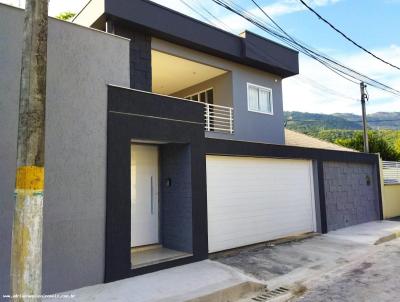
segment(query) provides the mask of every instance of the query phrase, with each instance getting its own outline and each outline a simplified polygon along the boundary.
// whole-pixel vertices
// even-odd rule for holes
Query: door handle
[[[150,195],[151,209],[151,213],[153,216],[154,210],[153,194],[153,178],[151,175],[150,180]]]

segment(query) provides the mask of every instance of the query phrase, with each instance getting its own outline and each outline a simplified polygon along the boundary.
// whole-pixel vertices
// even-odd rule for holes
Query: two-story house
[[[208,254],[303,233],[328,231],[349,225],[381,218],[377,156],[353,152],[319,149],[285,145],[282,91],[282,80],[299,73],[298,52],[250,32],[234,35],[147,0],[90,0],[71,23],[52,20],[49,25],[48,102],[46,141],[46,195],[44,225],[44,291],[51,292],[116,280],[208,258]],[[0,5],[0,38],[7,37],[6,43],[0,43],[1,59],[7,77],[0,77],[0,92],[7,95],[4,110],[0,110],[0,134],[16,132],[20,52],[12,51],[21,47],[23,11]],[[16,142],[4,139],[1,144],[0,168],[12,175]],[[10,242],[11,218],[0,220],[0,241]],[[0,188],[12,196],[12,182],[0,181]],[[9,257],[0,251],[0,267],[9,265]],[[12,203],[6,203],[6,207],[4,217],[12,217]],[[0,279],[0,288],[8,281]]]

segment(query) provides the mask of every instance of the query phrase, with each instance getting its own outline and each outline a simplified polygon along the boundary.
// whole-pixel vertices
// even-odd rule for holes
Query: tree
[[[56,18],[61,20],[68,21],[72,19],[76,14],[76,13],[70,11],[66,11],[61,13],[54,17],[56,17]]]
[[[400,138],[397,138],[394,143],[394,147],[397,152],[400,153]]]
[[[373,153],[379,153],[383,160],[394,161],[400,160],[400,152],[396,151],[396,149],[391,145],[389,143],[383,136],[378,133],[373,131],[369,131],[368,133],[370,152]],[[363,152],[363,136],[362,132],[355,132],[352,138],[338,139],[334,143]]]

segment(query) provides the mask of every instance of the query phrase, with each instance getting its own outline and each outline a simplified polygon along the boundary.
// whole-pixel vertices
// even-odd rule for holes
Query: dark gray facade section
[[[325,196],[328,232],[341,228],[380,219],[379,211],[379,206],[377,174],[375,166],[370,164],[343,162],[325,161],[323,164],[324,176]]]
[[[126,28],[126,27],[117,23],[109,22],[113,24],[112,25],[113,33],[120,36],[130,39],[129,56],[130,54],[130,87],[136,89],[147,91],[152,91],[152,81],[151,58],[151,36],[144,32]]]
[[[251,43],[255,43],[255,47],[265,52],[268,52],[274,60],[260,56],[255,56],[253,52],[244,51],[244,42],[248,38],[238,36],[214,27],[168,8],[147,0],[103,0],[104,5],[98,5],[97,12],[94,12],[96,7],[86,7],[87,10],[92,9],[89,25],[100,29],[104,29],[104,23],[106,18],[125,22],[130,24],[131,27],[138,28],[156,37],[194,49],[257,68],[284,77],[292,76],[299,73],[298,52],[281,45],[265,38],[263,43],[259,43],[259,39],[252,39]],[[85,15],[85,7],[73,21],[82,24],[88,25]],[[93,15],[97,13],[97,19],[93,23]],[[280,55],[283,51],[284,56]]]
[[[294,66],[298,65],[298,58],[295,56],[293,56],[293,50],[285,47],[272,41],[248,31],[245,31],[242,36],[245,37],[243,44],[243,50],[245,57],[260,62],[265,62],[271,65],[280,65],[284,67],[289,69]]]
[[[160,150],[161,158],[161,216],[161,239],[164,247],[189,253],[192,253],[193,248],[192,231],[192,201],[191,178],[191,169],[190,146],[186,144],[167,144],[161,146]]]
[[[46,172],[45,183],[43,239],[43,289],[45,293],[52,293],[103,282],[104,278],[105,258],[106,154],[107,104],[107,82],[125,86],[129,85],[129,42],[125,39],[50,18],[49,27],[48,49],[45,164]],[[13,211],[15,203],[13,195],[15,178],[20,70],[22,44],[23,10],[0,4],[0,172],[0,296],[9,292],[10,287],[9,280],[11,233]]]
[[[107,193],[105,281],[109,282],[192,262],[206,259],[208,255],[206,176],[203,106],[199,103],[114,86],[109,86],[108,95],[107,156]],[[183,176],[178,174],[189,175],[190,181],[185,180],[185,185],[177,189],[178,194],[167,196],[167,201],[175,197],[185,197],[180,201],[175,200],[172,209],[176,206],[185,206],[184,211],[179,213],[180,218],[170,222],[180,224],[181,232],[184,236],[189,236],[182,223],[189,224],[188,209],[191,208],[192,252],[186,257],[175,259],[138,268],[131,269],[131,193],[130,170],[130,148],[132,141],[154,143],[170,145],[165,152],[166,161],[164,171],[171,175],[171,185],[183,183]],[[176,234],[178,226],[169,229],[169,239],[178,240]],[[171,145],[189,146],[190,150],[176,148]],[[183,237],[187,240],[179,247],[186,248],[189,244],[189,238]],[[186,201],[190,203],[190,207],[182,204]],[[186,197],[189,191],[191,198]],[[174,150],[178,155],[173,155]],[[189,156],[190,162],[186,162]],[[161,181],[162,186],[166,184]],[[186,190],[190,184],[190,189]]]

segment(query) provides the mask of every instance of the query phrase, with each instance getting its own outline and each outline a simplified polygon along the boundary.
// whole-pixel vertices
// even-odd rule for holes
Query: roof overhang
[[[98,27],[108,19],[122,23],[129,27],[144,31],[156,37],[190,48],[224,58],[278,75],[283,78],[299,74],[298,52],[272,41],[247,31],[240,36],[235,35],[150,1],[146,0],[91,0],[79,14],[75,17],[74,22],[84,25]]]

